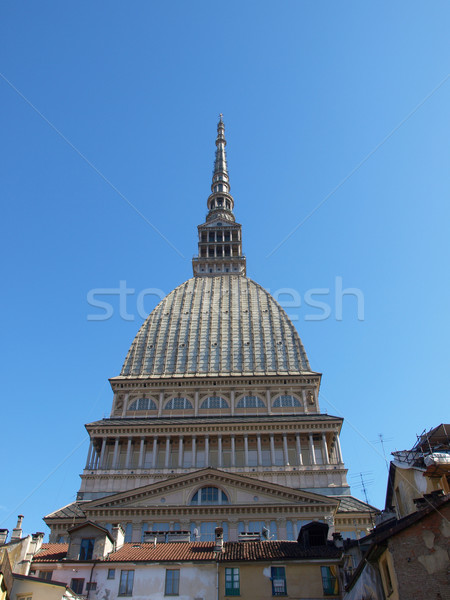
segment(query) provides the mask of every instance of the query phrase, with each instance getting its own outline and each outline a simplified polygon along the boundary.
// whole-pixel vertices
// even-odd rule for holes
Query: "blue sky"
[[[321,409],[345,417],[342,446],[352,485],[363,471],[371,503],[384,505],[386,467],[377,435],[385,436],[387,452],[411,446],[419,433],[448,419],[449,198],[450,94],[448,33],[450,10],[447,2],[296,2],[78,2],[2,3],[0,10],[0,191],[3,204],[1,325],[2,329],[2,494],[0,500],[0,526],[13,529],[17,513],[24,513],[26,532],[46,529],[40,517],[74,500],[87,451],[84,423],[108,416],[112,397],[107,378],[117,375],[142,318],[137,313],[137,293],[150,287],[168,292],[192,275],[190,261],[196,250],[196,226],[204,220],[212,166],[217,115],[223,112],[227,130],[229,167],[236,217],[243,226],[248,275],[273,293],[287,287],[301,298],[303,306],[290,308],[313,369],[323,373]],[[112,297],[113,317],[104,321],[90,321],[87,315],[101,312],[88,305],[87,294],[94,288],[117,288],[121,280],[137,292],[126,301],[131,320],[120,318],[118,297]],[[364,294],[364,319],[357,318],[355,297],[344,297],[342,320],[336,320],[335,279]],[[320,299],[329,303],[332,315],[326,320],[309,320],[318,310],[304,304],[308,290],[329,289]],[[150,311],[157,299],[151,296],[144,305]],[[354,494],[364,497],[356,483]],[[149,223],[176,247],[176,251]]]

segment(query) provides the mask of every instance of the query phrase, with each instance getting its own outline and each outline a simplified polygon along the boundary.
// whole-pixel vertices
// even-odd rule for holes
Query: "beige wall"
[[[11,600],[16,600],[23,595],[31,595],[33,600],[62,600],[65,596],[66,588],[62,586],[52,585],[51,583],[28,580],[23,580],[15,579],[14,581]]]
[[[329,566],[337,563],[331,563],[326,561],[309,564],[304,564],[299,562],[287,561],[281,562],[226,563],[220,564],[219,583],[219,596],[221,600],[233,597],[225,595],[225,568],[240,568],[240,600],[247,600],[273,600],[272,590],[271,571],[272,566],[285,566],[287,598],[324,598],[322,583],[321,566]],[[332,598],[336,598],[341,596],[326,596]]]

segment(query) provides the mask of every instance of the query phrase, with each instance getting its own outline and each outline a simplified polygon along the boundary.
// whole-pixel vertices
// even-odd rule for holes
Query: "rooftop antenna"
[[[367,494],[367,487],[374,482],[374,479],[367,479],[367,477],[372,475],[374,473],[372,472],[361,472],[351,477],[353,479],[360,479],[360,483],[356,484],[355,488],[356,487],[357,487],[363,491],[365,500],[367,504],[369,504],[369,500]]]
[[[373,441],[373,443],[377,443],[381,444],[381,446],[387,470],[389,471],[389,461],[387,460],[385,444],[387,442],[392,441],[393,438],[386,439],[383,433],[379,433],[378,436],[378,440]]]

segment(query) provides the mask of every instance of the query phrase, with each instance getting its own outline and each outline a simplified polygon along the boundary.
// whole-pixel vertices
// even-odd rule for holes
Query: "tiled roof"
[[[83,503],[74,502],[59,509],[49,514],[44,517],[45,519],[50,518],[68,518],[81,517],[85,517],[85,513],[83,511],[81,507]]]
[[[220,376],[296,374],[311,373],[306,353],[296,330],[285,312],[269,293],[256,283],[244,276],[225,275],[210,277],[195,277],[183,283],[162,300],[145,321],[132,343],[121,372],[121,377],[152,377],[156,378],[167,377]]]
[[[34,561],[43,562],[57,562],[61,560],[66,556],[68,549],[68,543],[44,543],[39,551],[35,554]]]
[[[197,561],[205,561],[218,560],[222,562],[249,560],[255,561],[320,558],[339,558],[341,551],[333,545],[313,548],[303,548],[297,542],[285,541],[266,541],[262,542],[225,542],[223,553],[214,552],[214,542],[196,542],[160,543],[156,545],[149,543],[126,543],[117,551],[110,554],[106,560],[112,562]],[[57,562],[66,556],[68,544],[43,544],[41,550],[35,555],[34,562]]]
[[[363,512],[378,513],[380,510],[350,495],[336,495],[335,498],[340,500],[340,504],[337,513],[356,512]]]

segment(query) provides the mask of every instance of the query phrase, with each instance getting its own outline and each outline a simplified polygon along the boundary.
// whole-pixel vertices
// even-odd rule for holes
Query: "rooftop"
[[[153,544],[154,543],[126,543],[117,551],[110,554],[106,560],[111,562],[204,561],[218,560],[222,562],[248,560],[256,561],[321,558],[340,558],[341,550],[332,545],[309,548],[303,548],[295,541],[261,541],[259,542],[224,542],[224,552],[214,552],[214,542],[185,542]],[[34,562],[58,562],[67,555],[68,544],[43,544],[41,550],[35,555]]]

